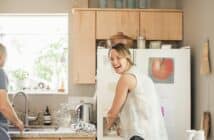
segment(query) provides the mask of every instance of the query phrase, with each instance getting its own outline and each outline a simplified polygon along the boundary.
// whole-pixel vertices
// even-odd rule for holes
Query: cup
[[[138,0],[139,4],[138,2],[139,8],[147,8],[147,0]]]
[[[107,0],[99,0],[99,4],[100,8],[107,8]]]
[[[205,140],[204,130],[186,130],[187,135],[186,136],[186,140]]]
[[[205,140],[204,130],[198,130],[195,135],[193,140]]]
[[[186,138],[186,140],[193,140],[193,138],[195,134],[196,130],[186,130],[186,135],[187,133]]]
[[[137,36],[137,48],[141,49],[145,49],[146,48],[145,39],[143,36],[139,36],[138,38]]]
[[[150,44],[150,48],[153,49],[160,49],[161,47],[161,41],[151,41]]]

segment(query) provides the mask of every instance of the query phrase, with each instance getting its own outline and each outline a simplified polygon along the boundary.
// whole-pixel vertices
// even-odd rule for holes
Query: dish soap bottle
[[[51,116],[48,106],[47,106],[43,115],[43,124],[46,125],[50,125],[51,123]]]

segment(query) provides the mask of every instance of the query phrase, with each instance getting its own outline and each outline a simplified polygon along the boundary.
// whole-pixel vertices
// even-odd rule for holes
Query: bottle
[[[137,48],[141,49],[145,49],[146,48],[145,44],[145,40],[143,36],[139,36],[137,39]]]
[[[50,125],[51,123],[51,115],[48,107],[47,105],[44,113],[43,116],[43,124],[46,125]]]
[[[123,8],[123,1],[121,0],[115,0],[115,8]]]
[[[64,92],[65,91],[64,86],[64,82],[63,79],[60,83],[60,87],[58,88],[58,92]]]
[[[139,4],[138,2],[139,8],[147,8],[147,4],[148,6],[147,1],[148,0],[138,0]]]
[[[99,4],[100,8],[107,8],[107,4],[108,5],[106,0],[99,0]]]

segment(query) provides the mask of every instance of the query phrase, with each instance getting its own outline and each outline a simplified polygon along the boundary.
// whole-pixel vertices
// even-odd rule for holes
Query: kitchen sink
[[[41,131],[52,132],[58,130],[54,128],[26,128],[25,127],[24,132],[43,132]]]
[[[40,127],[36,126],[37,127],[33,126],[35,127],[25,127],[23,131],[24,132],[53,132],[57,131],[58,127],[52,127],[38,126]],[[15,127],[9,127],[9,132],[20,132],[18,131],[20,130]]]
[[[24,131],[20,132],[17,128],[13,127],[9,127],[9,129],[8,134],[9,134],[11,138],[16,138],[29,137],[33,138],[31,137],[54,137],[69,136],[73,136],[77,134],[86,135],[88,136],[90,134],[86,132],[82,132],[74,130],[73,129],[69,127],[69,128],[64,127],[42,126],[32,127],[32,126],[30,127],[26,127],[25,126]],[[90,133],[93,135],[94,137],[94,133]]]

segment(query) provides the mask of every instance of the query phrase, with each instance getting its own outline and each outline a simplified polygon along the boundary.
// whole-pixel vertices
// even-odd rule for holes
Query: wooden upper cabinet
[[[178,12],[162,11],[156,12],[158,11],[142,11],[140,15],[140,35],[145,36],[146,38],[146,40],[182,40],[182,34],[183,36],[182,29],[182,12]]]
[[[78,84],[91,84],[95,83],[95,79],[96,55],[96,49],[95,28],[95,11],[83,11],[79,10],[81,11],[73,11],[71,20],[72,24],[71,35],[71,57],[72,69],[71,67],[72,79],[73,83]]]
[[[135,11],[97,11],[96,24],[96,39],[109,39],[110,36],[114,35],[118,32],[123,32],[124,34],[129,36],[135,39],[139,34],[139,12]]]
[[[96,40],[103,39],[108,39],[119,32],[123,32],[124,34],[136,39],[136,37],[140,35],[144,36],[148,40],[176,40],[174,41],[182,40],[183,36],[183,29],[182,25],[183,15],[182,11],[176,10],[165,10],[159,9],[155,10],[149,9],[139,10],[132,10],[128,9],[126,10],[110,9],[106,10],[98,9],[75,9],[72,13],[71,19],[69,23],[73,23],[69,31],[70,39],[69,38],[70,44],[71,67],[72,79],[73,83],[78,84],[94,84],[96,80],[95,81],[96,67]]]

